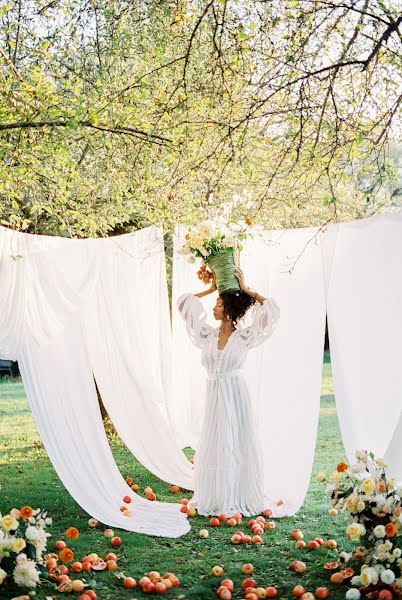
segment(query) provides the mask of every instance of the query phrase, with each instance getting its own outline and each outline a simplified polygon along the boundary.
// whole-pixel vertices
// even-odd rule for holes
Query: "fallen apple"
[[[204,529],[201,529],[198,534],[198,535],[201,539],[205,539],[208,538],[209,534],[208,530]]]
[[[215,565],[211,570],[211,574],[216,577],[222,577],[224,572],[224,570],[221,566]]]
[[[245,565],[244,563],[241,569],[243,573],[248,575],[252,574],[254,570],[254,566],[250,563],[246,563]]]

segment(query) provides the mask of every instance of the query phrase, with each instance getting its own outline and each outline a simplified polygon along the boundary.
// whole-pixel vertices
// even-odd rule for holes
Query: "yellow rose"
[[[360,524],[355,522],[350,524],[347,528],[347,534],[350,539],[354,541],[358,540],[359,539],[362,532],[362,529]]]
[[[15,518],[10,515],[5,515],[1,520],[1,524],[2,528],[6,531],[14,530],[18,528],[19,524],[19,523]]]
[[[368,569],[365,569],[365,570],[361,572],[360,577],[361,583],[363,586],[367,586],[371,584],[372,580],[370,572]]]
[[[19,553],[26,547],[26,543],[24,539],[20,538],[17,538],[14,542],[12,546],[12,551],[18,553]]]
[[[370,495],[374,493],[375,487],[374,481],[371,479],[364,479],[362,483],[362,488],[363,490],[366,495]]]
[[[341,473],[336,471],[330,475],[330,481],[333,483],[335,483],[339,481],[340,479]]]

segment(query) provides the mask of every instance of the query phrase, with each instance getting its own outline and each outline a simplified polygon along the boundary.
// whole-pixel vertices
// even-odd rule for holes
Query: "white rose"
[[[361,596],[361,594],[359,590],[354,588],[351,588],[346,592],[345,597],[348,600],[359,600]]]
[[[22,564],[26,563],[28,559],[27,560],[27,556],[25,553],[21,553],[17,555],[16,560],[17,564]]]
[[[393,551],[393,555],[397,558],[399,558],[401,556],[402,552],[400,548],[395,548]]]
[[[349,467],[351,472],[356,474],[361,473],[366,469],[365,465],[362,463],[355,463]]]
[[[358,512],[362,512],[365,508],[365,502],[361,500],[359,500],[357,504],[357,510]]]
[[[380,574],[384,569],[385,571],[385,569],[384,565],[380,564],[376,564],[374,567],[377,572],[378,573]]]
[[[375,537],[378,538],[382,538],[386,536],[385,527],[382,525],[378,525],[374,528],[373,532]]]
[[[2,584],[7,576],[6,570],[5,572],[4,570],[0,568],[0,585]]]
[[[380,578],[383,583],[390,584],[394,582],[395,580],[395,576],[394,572],[390,569],[385,569],[387,570],[382,571],[380,575]]]
[[[355,576],[354,575],[351,579],[351,584],[356,586],[360,586],[361,584],[361,579],[359,575]]]
[[[45,520],[46,525],[52,525],[52,518],[48,517]]]
[[[375,460],[376,464],[381,468],[386,468],[388,466],[386,462],[385,462],[383,458],[378,458],[376,459]]]
[[[358,461],[367,462],[368,458],[368,454],[366,450],[361,450],[363,451],[356,451],[356,458]]]
[[[33,541],[37,539],[39,535],[38,529],[37,528],[32,526],[28,526],[25,532],[25,536],[28,540]]]

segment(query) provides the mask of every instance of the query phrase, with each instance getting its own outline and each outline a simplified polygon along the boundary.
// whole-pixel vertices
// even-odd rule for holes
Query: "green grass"
[[[124,544],[118,549],[119,569],[128,575],[138,579],[151,570],[174,572],[181,579],[180,587],[170,590],[165,597],[197,599],[214,598],[219,579],[210,576],[211,567],[216,564],[223,565],[226,576],[234,580],[236,590],[232,598],[237,600],[243,597],[240,584],[242,580],[241,565],[245,562],[252,562],[255,568],[254,576],[260,585],[278,585],[280,598],[291,598],[292,587],[300,582],[310,592],[320,585],[330,585],[332,598],[344,598],[345,589],[329,584],[329,572],[323,569],[324,562],[335,559],[335,552],[325,549],[317,551],[296,550],[288,534],[297,526],[303,530],[306,541],[319,535],[325,539],[336,538],[342,549],[352,549],[344,534],[345,519],[342,515],[332,519],[327,513],[329,506],[323,487],[314,480],[318,471],[330,472],[345,456],[340,435],[334,400],[330,360],[326,355],[324,361],[320,418],[315,459],[309,491],[303,507],[295,517],[277,520],[277,528],[264,534],[265,544],[260,547],[234,546],[228,542],[233,531],[223,526],[217,529],[209,528],[211,534],[207,540],[200,540],[196,532],[209,525],[206,517],[192,518],[192,531],[178,539],[156,538],[119,531]],[[56,539],[62,538],[67,527],[76,526],[80,531],[80,539],[70,544],[78,558],[93,551],[104,556],[110,548],[99,529],[90,529],[87,524],[88,516],[69,495],[55,473],[41,442],[20,380],[2,379],[0,383],[0,512],[4,514],[13,507],[19,507],[25,504],[46,509],[53,518],[53,524],[49,529],[52,534],[48,545],[49,551]],[[152,487],[161,501],[177,501],[177,496],[170,492],[168,484],[159,480],[137,462],[117,436],[109,434],[109,439],[116,462],[124,476],[132,475],[142,490],[147,484]],[[149,597],[138,590],[124,590],[114,573],[103,572],[96,575],[98,598],[126,600]],[[289,563],[297,558],[306,562],[308,571],[301,576],[288,570]],[[0,598],[6,600],[16,594],[16,590],[3,587],[0,591]],[[49,589],[37,591],[37,598],[44,599],[49,593]],[[247,530],[244,521],[241,528]]]

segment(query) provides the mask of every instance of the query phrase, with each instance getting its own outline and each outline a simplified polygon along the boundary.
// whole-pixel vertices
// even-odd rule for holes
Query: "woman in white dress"
[[[200,298],[217,290],[214,280],[209,290],[195,294],[183,294],[177,301],[178,308],[185,322],[187,331],[193,343],[201,349],[201,361],[207,372],[207,393],[205,411],[198,448],[194,458],[194,494],[187,506],[196,508],[201,515],[229,515],[239,511],[245,516],[256,515],[264,510],[263,460],[261,444],[249,392],[242,371],[249,350],[267,340],[272,334],[280,315],[279,307],[273,299],[268,299],[247,287],[241,270],[238,266],[236,273],[242,291],[219,294],[213,311],[214,318],[221,323],[219,327],[212,327],[206,323],[206,314]],[[238,322],[253,304],[251,326],[239,327]]]

